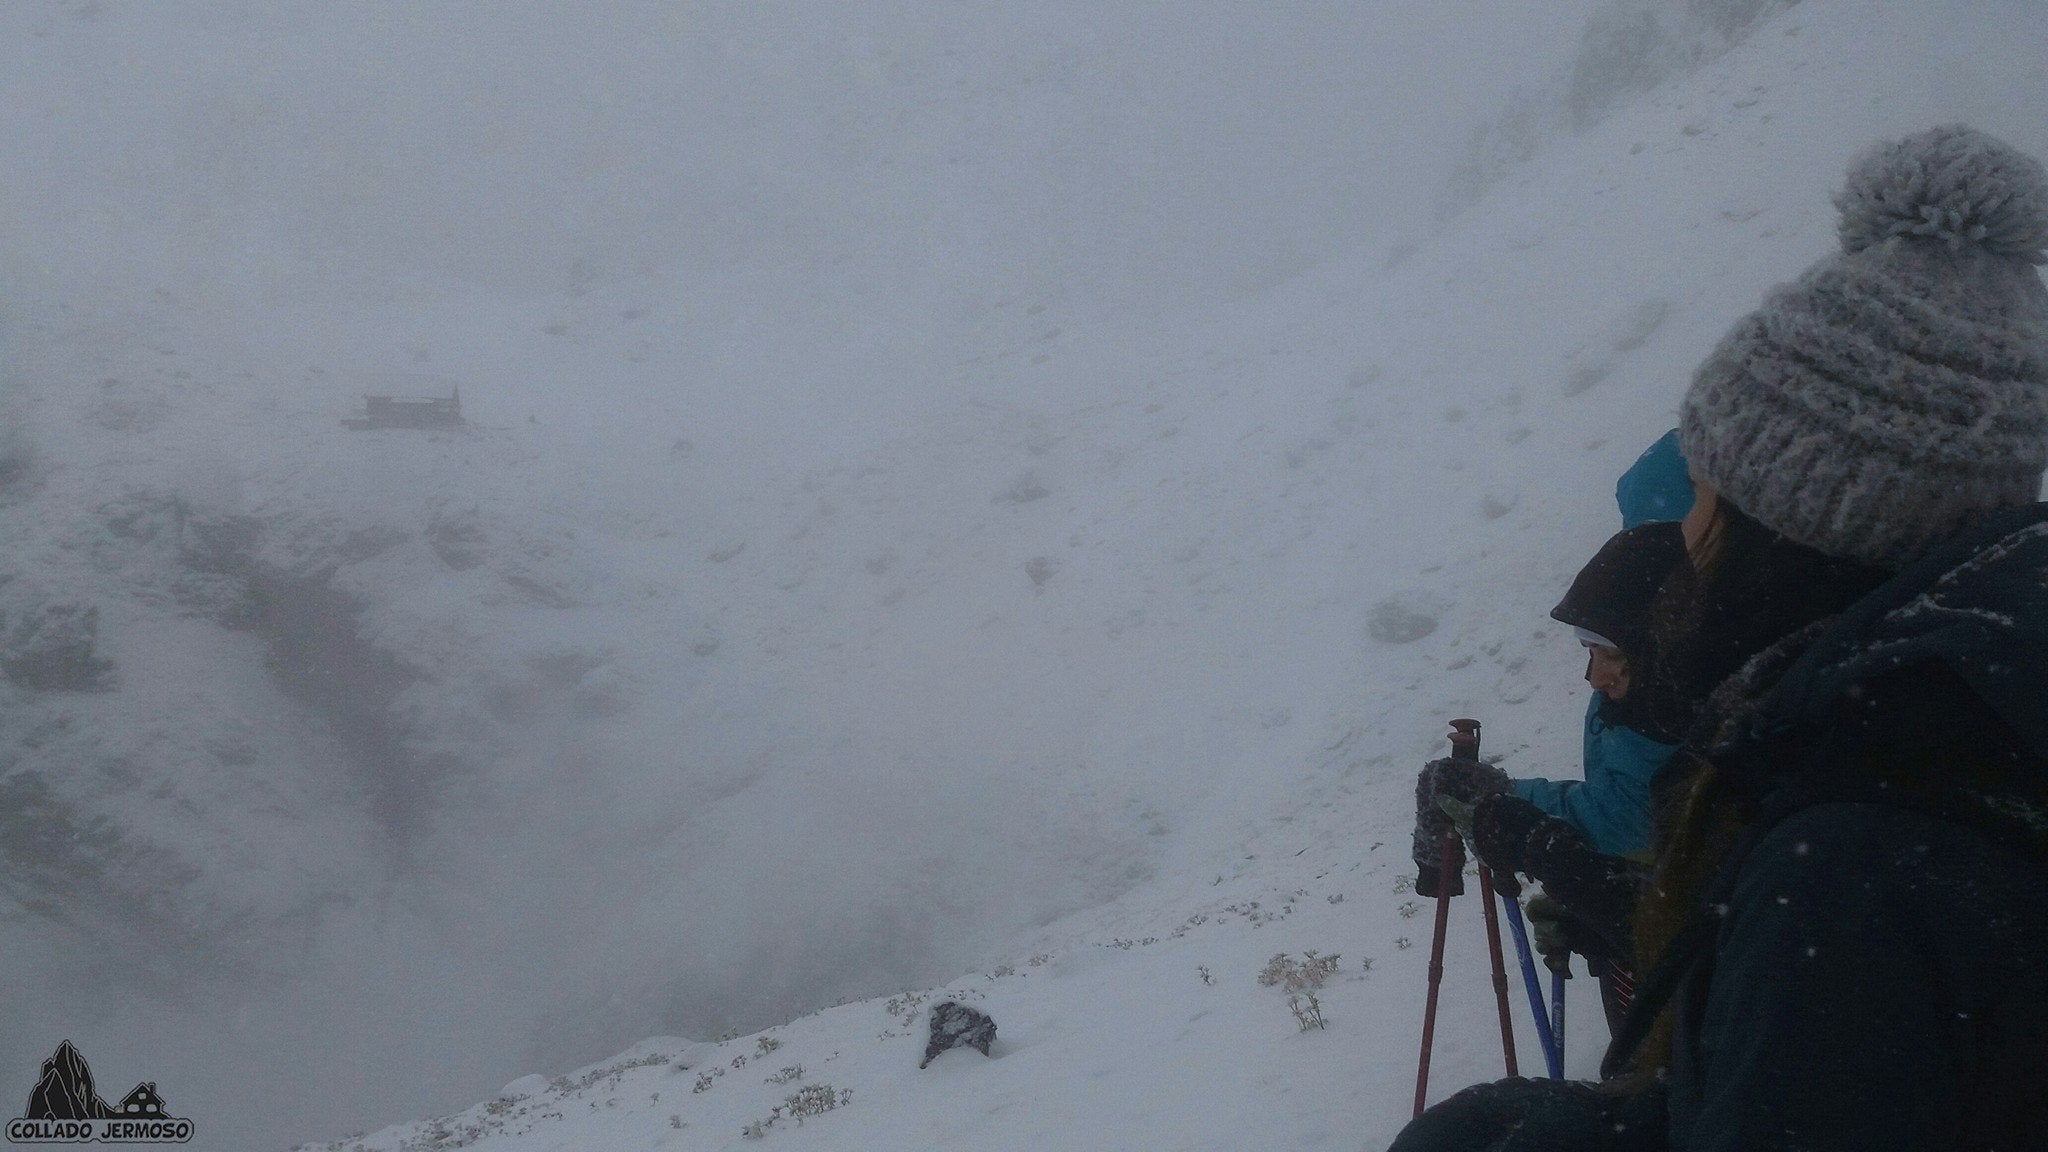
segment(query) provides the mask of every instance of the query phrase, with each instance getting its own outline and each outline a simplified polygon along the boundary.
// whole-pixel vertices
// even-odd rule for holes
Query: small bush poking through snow
[[[1297,961],[1285,954],[1276,954],[1257,978],[1261,986],[1280,986],[1289,994],[1287,1003],[1301,1031],[1326,1027],[1316,993],[1337,969],[1339,958],[1336,954],[1322,956],[1313,950],[1305,950],[1302,961]]]
[[[784,1119],[795,1119],[799,1125],[806,1119],[850,1104],[853,1094],[851,1089],[835,1090],[829,1083],[808,1086],[791,1095],[773,1109],[768,1117],[742,1127],[742,1135],[749,1139],[762,1139],[774,1125]]]

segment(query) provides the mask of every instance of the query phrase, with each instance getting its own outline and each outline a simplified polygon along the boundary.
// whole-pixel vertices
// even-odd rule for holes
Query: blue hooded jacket
[[[1547,814],[1562,819],[1587,838],[1597,852],[1612,856],[1637,856],[1650,849],[1651,801],[1650,780],[1674,752],[1675,745],[1660,743],[1628,727],[1607,722],[1600,716],[1603,699],[1596,691],[1588,707],[1583,745],[1584,781],[1532,778],[1511,780],[1512,792]]]
[[[1649,521],[1681,521],[1690,510],[1694,497],[1688,466],[1679,449],[1677,429],[1673,429],[1653,443],[1616,482],[1616,502],[1622,514],[1624,530]]]

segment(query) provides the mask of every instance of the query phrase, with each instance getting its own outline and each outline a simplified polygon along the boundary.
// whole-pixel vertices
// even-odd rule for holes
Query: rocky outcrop
[[[87,604],[31,598],[0,609],[0,674],[16,686],[33,691],[89,691],[111,686],[113,663],[97,654],[99,614],[97,607]]]
[[[996,1034],[996,1025],[992,1018],[977,1010],[954,1001],[948,1001],[932,1007],[929,1017],[930,1037],[919,1068],[927,1067],[937,1055],[956,1047],[968,1046],[988,1055]]]

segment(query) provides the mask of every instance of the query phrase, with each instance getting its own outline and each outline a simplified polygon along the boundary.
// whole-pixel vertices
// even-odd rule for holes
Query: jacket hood
[[[1615,494],[1625,530],[1649,522],[1682,520],[1691,508],[1695,494],[1690,480],[1689,467],[1679,448],[1677,429],[1672,429],[1647,448],[1617,481]]]
[[[1841,615],[1777,680],[1754,715],[1749,735],[1759,738],[1818,716],[1868,682],[1892,671],[1930,662],[1944,664],[2035,751],[2048,757],[2048,503],[1986,516],[1971,529],[1942,542]]]
[[[1668,575],[1686,556],[1681,526],[1675,522],[1649,522],[1627,529],[1611,538],[1576,576],[1567,594],[1549,615],[1556,621],[1610,638],[1631,661],[1646,661],[1650,653],[1649,637],[1652,606]]]

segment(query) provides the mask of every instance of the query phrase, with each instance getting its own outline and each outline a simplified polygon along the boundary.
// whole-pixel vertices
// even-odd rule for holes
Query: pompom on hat
[[[2048,466],[2048,292],[2034,266],[2048,261],[2048,173],[2038,161],[1968,126],[1946,126],[1874,148],[1852,164],[1837,205],[1841,251],[1825,258],[1736,324],[1696,373],[1681,411],[1680,444],[1696,475],[1764,526],[1826,554],[1896,568],[1976,514],[2032,503]]]

